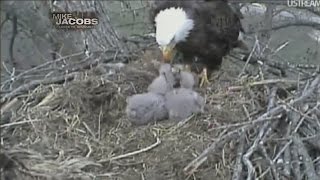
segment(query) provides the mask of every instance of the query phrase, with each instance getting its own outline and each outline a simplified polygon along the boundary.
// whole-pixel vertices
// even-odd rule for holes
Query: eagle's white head
[[[156,34],[156,40],[160,47],[163,53],[165,61],[166,60],[170,60],[172,57],[172,53],[174,48],[177,43],[181,42],[186,41],[187,38],[191,30],[193,29],[194,25],[194,21],[188,17],[187,13],[184,9],[180,8],[171,7],[160,11],[156,16],[155,18]]]

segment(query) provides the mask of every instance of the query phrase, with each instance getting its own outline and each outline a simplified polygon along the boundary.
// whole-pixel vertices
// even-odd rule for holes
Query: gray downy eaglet
[[[178,88],[174,90],[169,92],[165,95],[166,103],[166,107],[168,111],[169,115],[169,119],[180,121],[188,117],[194,113],[202,112],[205,104],[205,101],[203,97],[202,97],[196,92],[190,89],[182,88]]]
[[[126,112],[128,118],[133,124],[140,125],[144,125],[153,122],[157,121],[162,120],[168,117],[168,113],[165,107],[165,101],[164,96],[158,94],[152,93],[146,93],[142,94],[137,94],[132,96],[127,99],[127,103]]]
[[[173,73],[176,80],[179,84],[179,87],[189,89],[193,89],[195,85],[196,84],[198,83],[197,78],[190,72],[181,70],[184,68],[176,65],[173,69]]]
[[[149,85],[148,90],[148,92],[150,92],[158,94],[165,95],[165,93],[171,91],[173,88],[174,83],[175,85],[175,79],[172,72],[171,67],[171,65],[167,64],[162,64],[159,70],[159,76],[153,80],[153,82]]]

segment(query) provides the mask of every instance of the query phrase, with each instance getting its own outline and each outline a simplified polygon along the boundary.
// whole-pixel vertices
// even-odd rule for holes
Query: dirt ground
[[[167,120],[143,126],[133,126],[125,116],[126,97],[138,93],[146,92],[147,87],[156,76],[159,63],[142,57],[138,60],[122,66],[102,64],[85,71],[77,72],[73,80],[58,84],[40,85],[26,93],[14,98],[1,107],[11,106],[4,114],[1,123],[1,145],[2,153],[0,159],[4,163],[1,168],[3,179],[108,179],[129,180],[144,179],[148,180],[183,179],[221,180],[234,178],[237,166],[239,148],[249,149],[259,135],[264,122],[272,122],[271,126],[275,127],[265,141],[265,152],[274,158],[283,146],[285,133],[279,127],[286,128],[288,123],[277,116],[277,121],[263,121],[251,124],[250,128],[244,129],[253,121],[266,112],[269,101],[265,84],[249,86],[254,82],[262,81],[255,76],[244,76],[238,78],[244,64],[230,59],[225,60],[220,70],[213,74],[210,86],[196,90],[206,98],[206,111],[202,114],[196,114],[180,123]],[[259,179],[273,179],[273,173],[270,169],[268,158],[259,152],[251,155],[251,160],[256,172],[255,177]],[[215,142],[220,142],[193,171],[186,167]],[[274,83],[281,89],[289,87],[292,82]],[[248,168],[243,165],[240,177],[246,177]],[[311,153],[310,157],[315,163],[319,153]],[[233,134],[229,137],[228,132],[238,131],[243,133]],[[317,148],[309,148],[309,152]],[[251,67],[255,72],[258,68]]]

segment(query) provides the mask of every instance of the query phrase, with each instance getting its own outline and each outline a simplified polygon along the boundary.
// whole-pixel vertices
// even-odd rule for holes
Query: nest
[[[1,173],[3,179],[128,179],[233,179],[253,178],[264,179],[317,179],[320,175],[320,145],[319,141],[320,123],[320,115],[319,88],[320,76],[316,74],[305,79],[267,78],[261,74],[257,76],[238,76],[241,71],[238,65],[230,60],[226,60],[219,71],[215,72],[213,80],[208,88],[197,89],[206,99],[206,112],[202,114],[195,114],[181,122],[164,121],[144,126],[133,126],[125,116],[126,97],[135,94],[145,92],[148,86],[157,75],[157,64],[150,61],[136,61],[121,67],[111,67],[102,63],[86,70],[71,73],[73,78],[57,83],[48,83],[32,86],[25,92],[11,94],[2,106],[1,137]]]

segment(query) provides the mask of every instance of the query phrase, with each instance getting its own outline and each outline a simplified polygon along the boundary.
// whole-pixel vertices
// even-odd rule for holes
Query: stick
[[[250,61],[251,58],[254,52],[257,47],[259,42],[258,41],[257,36],[255,42],[255,43],[250,53],[244,66],[242,70],[238,76],[239,79],[243,73],[244,73],[247,66]]]
[[[243,157],[244,164],[247,166],[247,174],[248,172],[247,180],[251,180],[253,175],[254,175],[255,171],[255,170],[250,160],[251,155],[257,150],[260,144],[263,144],[264,140],[266,137],[271,131],[270,124],[271,124],[270,122],[266,122],[260,129],[258,136],[255,140],[253,144],[249,149],[247,152]]]
[[[206,156],[215,149],[218,144],[219,143],[223,143],[227,141],[230,137],[232,138],[236,138],[238,134],[238,130],[234,130],[236,131],[232,131],[225,135],[221,137],[220,141],[215,141],[196,158],[192,161],[183,169],[185,173],[192,173],[206,160]],[[310,88],[301,96],[288,104],[293,105],[294,105],[298,104],[302,102],[307,98],[316,90],[317,90],[317,87],[320,82],[320,75],[318,75],[313,81],[311,84]],[[253,121],[260,121],[265,118],[271,116],[275,116],[281,113],[285,110],[285,106],[284,105],[280,105],[271,109],[267,112],[262,115],[255,120]],[[248,125],[244,127],[243,127],[245,131],[253,127],[253,125]]]
[[[224,135],[218,140],[214,142],[206,149],[195,159],[186,166],[183,170],[184,172],[188,174],[192,174],[202,163],[206,161],[207,157],[206,156],[220,144],[218,143],[224,143],[228,141],[230,139],[237,138],[240,133],[238,129],[235,130],[230,132]],[[248,129],[249,126],[245,126],[247,127],[244,127],[244,131]]]
[[[240,178],[243,168],[242,161],[242,157],[244,150],[245,139],[245,135],[244,131],[241,132],[244,133],[240,136],[239,145],[237,151],[237,158],[236,162],[234,166],[234,172],[232,178],[232,180],[238,180],[242,179]]]
[[[68,81],[74,79],[74,78],[77,73],[70,73],[70,74],[48,78],[40,80],[35,80],[30,82],[26,84],[24,84],[20,86],[11,92],[5,95],[1,98],[1,103],[5,102],[6,100],[17,96],[23,93],[24,92],[36,87],[37,86],[41,84],[45,85],[48,84],[63,82]]]
[[[272,175],[273,173],[273,177],[275,180],[279,180],[279,173],[278,173],[275,165],[271,158],[269,156],[267,152],[267,151],[263,145],[261,145],[260,148],[264,157],[265,157],[269,164],[271,169]]]
[[[298,83],[298,81],[286,79],[267,79],[269,80],[264,80],[251,83],[250,83],[245,86],[232,86],[227,89],[230,91],[234,91],[241,90],[247,87],[251,87],[260,85],[264,85],[280,83],[289,83],[294,84]]]
[[[54,60],[44,60],[48,62],[39,65],[23,72],[19,74],[15,77],[15,79],[19,79],[22,76],[36,70],[51,64],[61,61],[68,58],[79,56],[85,54],[82,51],[77,53],[76,53],[65,56]]]
[[[271,123],[266,121],[260,129],[258,135],[252,145],[247,152],[243,157],[244,164],[247,166],[247,171],[248,177],[247,175],[247,180],[251,180],[255,172],[255,170],[250,160],[250,158],[255,151],[260,147],[260,149],[263,148],[264,141],[265,139],[271,131]],[[275,106],[275,102],[277,89],[275,86],[271,91],[269,100],[268,107],[267,109],[269,110]]]
[[[237,127],[247,125],[252,125],[263,122],[276,120],[280,118],[280,116],[275,116],[277,117],[268,117],[261,119],[259,119],[251,121],[244,122],[231,124],[217,127],[209,129],[208,131],[210,131],[208,132],[221,129],[230,128]]]
[[[3,113],[8,111],[8,110],[12,109],[12,107],[16,105],[18,103],[18,99],[16,98],[15,98],[9,102],[5,104],[1,107],[1,115],[3,115]]]
[[[27,123],[38,122],[43,121],[38,119],[36,120],[29,120],[14,122],[1,125],[0,124],[0,128],[11,127],[9,126],[19,125]]]
[[[157,141],[153,144],[145,148],[135,151],[121,155],[113,157],[107,159],[103,159],[97,162],[100,163],[104,163],[106,162],[120,159],[132,156],[148,151],[154,148],[160,144],[161,142],[162,141],[158,138],[157,137]]]
[[[284,152],[283,160],[284,166],[283,172],[286,177],[290,177],[291,173],[291,161],[292,163],[291,158],[292,160],[290,150],[289,148],[286,148]],[[286,130],[287,131],[286,134],[287,137],[290,136],[291,128],[291,124],[289,124]]]
[[[305,168],[306,178],[306,179],[311,180],[319,180],[320,178],[316,173],[315,171],[315,167],[314,166],[311,158],[308,153],[306,148],[300,138],[296,136],[294,136],[293,139],[293,143],[297,145],[297,148],[298,154],[302,156],[302,160]]]
[[[298,152],[298,148],[297,144],[292,144],[291,145],[290,151],[291,149],[292,165],[291,163],[292,168],[290,169],[292,169],[293,177],[296,177],[293,179],[299,180],[303,179],[301,178],[300,163],[300,158]],[[292,143],[292,139],[289,141]]]

